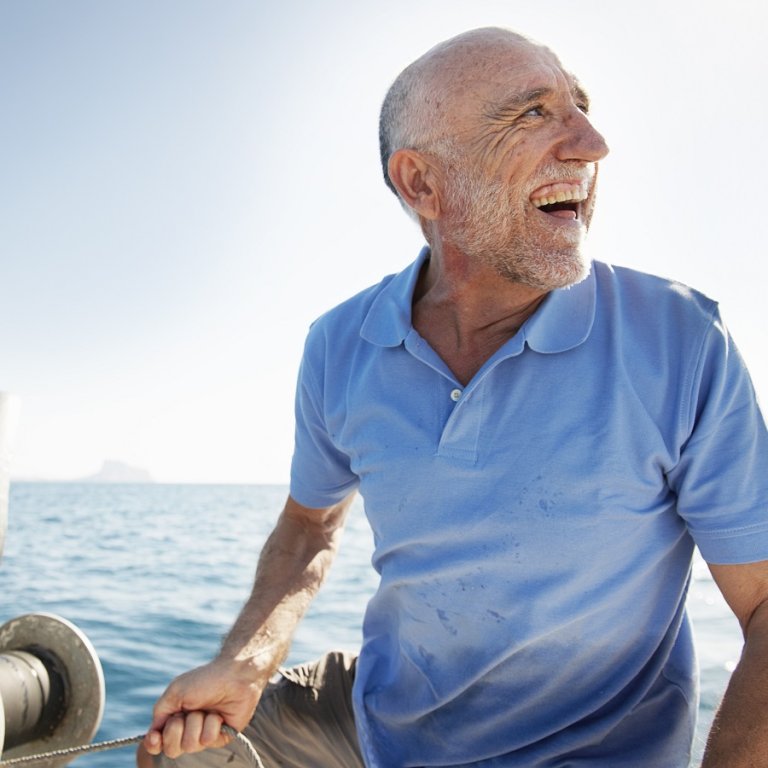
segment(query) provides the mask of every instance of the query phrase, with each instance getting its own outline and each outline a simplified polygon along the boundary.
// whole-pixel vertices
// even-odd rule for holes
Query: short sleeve
[[[690,397],[682,419],[688,423],[689,436],[682,449],[680,460],[667,477],[678,498],[678,510],[706,561],[721,564],[736,564],[768,559],[768,437],[765,423],[748,373],[740,355],[719,317],[717,313],[704,338],[696,369],[691,376]]]
[[[312,355],[312,334],[310,334],[299,371],[295,403],[295,439],[291,470],[290,494],[298,503],[311,508],[324,508],[340,502],[358,486],[358,478],[350,469],[349,457],[335,446],[327,430],[324,415],[323,389],[320,384],[321,378],[313,368],[312,358],[318,358],[318,354]]]

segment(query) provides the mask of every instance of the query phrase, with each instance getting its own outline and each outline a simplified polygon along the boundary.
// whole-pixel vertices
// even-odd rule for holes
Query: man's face
[[[588,265],[580,250],[592,213],[596,164],[608,152],[604,141],[587,119],[588,99],[573,78],[562,70],[556,58],[547,50],[528,43],[511,46],[479,65],[472,64],[457,104],[455,126],[446,165],[445,216],[442,225],[442,238],[469,256],[493,267],[503,277],[544,291],[576,283],[587,275]]]

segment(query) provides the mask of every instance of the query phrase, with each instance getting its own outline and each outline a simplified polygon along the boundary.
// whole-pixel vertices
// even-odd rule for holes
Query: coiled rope
[[[138,744],[144,739],[145,734],[136,736],[106,741],[64,749],[60,749],[45,753],[4,760],[0,760],[0,768],[10,768],[14,766],[29,765],[58,758],[69,757],[90,753],[105,751]],[[225,724],[221,730],[242,745],[250,761],[255,768],[265,768],[258,754],[250,741],[244,736]]]

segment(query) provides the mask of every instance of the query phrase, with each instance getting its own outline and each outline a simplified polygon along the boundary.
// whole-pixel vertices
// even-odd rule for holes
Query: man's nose
[[[563,121],[563,136],[557,147],[558,158],[562,160],[578,160],[588,162],[596,162],[603,159],[609,152],[607,144],[601,133],[596,130],[586,114],[574,106]]]

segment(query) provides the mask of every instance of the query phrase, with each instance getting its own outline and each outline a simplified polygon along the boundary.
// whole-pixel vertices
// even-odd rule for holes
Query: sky
[[[10,467],[16,479],[74,479],[95,473],[107,458],[144,468],[162,482],[283,483],[288,479],[293,433],[293,390],[305,332],[315,316],[414,259],[422,237],[381,181],[377,141],[378,111],[384,92],[401,69],[433,45],[472,27],[509,26],[551,46],[591,92],[593,120],[612,148],[600,171],[600,195],[588,242],[592,257],[678,279],[717,299],[764,404],[768,399],[766,226],[755,206],[763,198],[768,166],[764,144],[768,113],[766,30],[768,7],[763,0],[617,2],[609,0],[550,0],[546,3],[432,0],[279,0],[0,0],[0,391],[13,392],[22,403]]]

